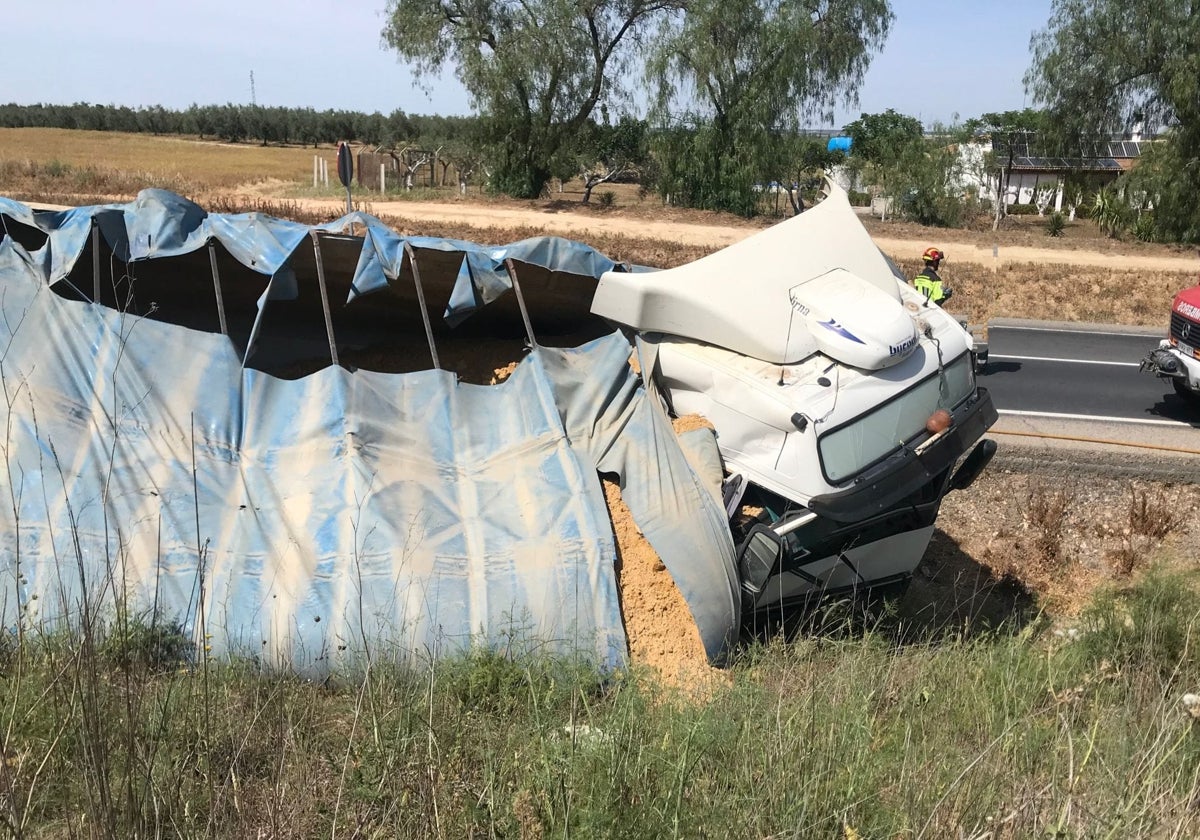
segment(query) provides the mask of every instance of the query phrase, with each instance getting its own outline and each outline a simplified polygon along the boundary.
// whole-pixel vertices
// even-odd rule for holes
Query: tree
[[[920,138],[900,146],[895,155],[871,167],[875,178],[882,185],[884,196],[890,199],[897,215],[931,226],[954,227],[961,223],[965,209],[962,185],[962,159],[958,150],[962,136],[960,131],[939,129],[929,138]]]
[[[1164,238],[1196,242],[1200,237],[1200,121],[1200,5],[1182,0],[1054,0],[1048,26],[1031,38],[1033,62],[1025,77],[1026,88],[1050,110],[1057,133],[1077,140],[1141,123],[1151,134],[1164,125],[1172,128],[1163,145],[1170,148],[1151,161],[1158,169],[1142,176],[1155,204],[1154,222]]]
[[[755,187],[769,178],[783,146],[790,143],[804,118],[831,119],[834,106],[853,100],[874,51],[883,45],[893,17],[886,0],[691,0],[684,15],[669,16],[661,30],[658,45],[648,65],[649,78],[656,87],[656,116],[663,129],[657,151],[668,181],[659,187],[689,205],[753,215],[757,206]]]
[[[521,197],[537,197],[551,175],[551,161],[564,145],[579,131],[599,103],[620,97],[619,79],[634,58],[634,47],[656,20],[684,4],[684,0],[388,0],[383,38],[421,77],[437,72],[450,60],[478,108],[487,116],[499,151],[494,181],[499,190]]]
[[[964,123],[964,130],[974,137],[987,137],[991,140],[992,152],[985,157],[984,166],[990,177],[995,177],[996,185],[993,206],[993,231],[998,228],[1007,211],[1007,200],[1012,172],[1016,157],[1029,154],[1029,146],[1032,141],[1047,145],[1053,143],[1054,139],[1049,131],[1045,112],[1035,109],[1027,108],[1020,111],[989,112]]]
[[[646,122],[625,115],[615,125],[588,123],[574,147],[574,153],[561,170],[563,175],[572,176],[577,175],[583,180],[584,192],[581,203],[589,205],[592,191],[601,184],[612,181],[631,171],[646,157]]]
[[[901,114],[891,108],[881,114],[862,114],[859,119],[847,124],[842,131],[851,138],[851,155],[872,163],[887,164],[898,158],[908,146],[921,140],[923,136],[923,125],[915,118]]]
[[[769,182],[779,185],[778,189],[787,195],[789,207],[794,215],[798,215],[806,209],[803,196],[806,191],[815,191],[821,187],[824,175],[828,170],[846,160],[842,151],[828,149],[827,143],[799,135],[794,135],[778,144],[779,157],[768,164],[772,173]]]

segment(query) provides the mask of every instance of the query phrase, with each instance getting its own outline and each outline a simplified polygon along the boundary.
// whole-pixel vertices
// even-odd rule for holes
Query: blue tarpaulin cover
[[[628,655],[614,576],[615,541],[596,471],[618,473],[630,511],[682,590],[711,658],[721,655],[739,625],[733,546],[712,477],[692,465],[717,456],[710,436],[707,456],[685,455],[659,403],[629,369],[629,342],[618,332],[574,349],[534,348],[507,381],[491,387],[466,384],[444,369],[392,374],[329,366],[293,381],[245,367],[229,338],[62,297],[50,287],[67,276],[97,229],[117,260],[147,261],[189,253],[216,241],[243,265],[266,276],[280,272],[313,231],[365,230],[350,297],[377,292],[399,276],[406,238],[361,212],[315,228],[258,214],[212,215],[178,195],[147,189],[134,202],[46,213],[0,197],[0,220],[36,229],[46,236],[42,247],[25,248],[11,235],[0,239],[0,364],[5,474],[0,480],[0,613],[7,628],[48,626],[79,615],[85,600],[101,613],[123,603],[134,613],[172,619],[215,650],[318,670],[365,655],[438,656],[519,635],[617,667]],[[409,236],[411,246],[450,252],[460,266],[446,320],[454,324],[510,289],[505,258],[594,279],[615,263],[580,243],[545,236],[499,247]]]

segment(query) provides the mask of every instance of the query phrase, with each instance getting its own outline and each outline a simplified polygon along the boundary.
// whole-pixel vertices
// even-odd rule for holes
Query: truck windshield
[[[921,434],[930,415],[940,407],[950,411],[974,391],[974,379],[968,354],[964,354],[944,368],[944,376],[934,373],[912,388],[820,438],[818,446],[826,478],[832,483],[837,483],[858,473],[892,453]]]

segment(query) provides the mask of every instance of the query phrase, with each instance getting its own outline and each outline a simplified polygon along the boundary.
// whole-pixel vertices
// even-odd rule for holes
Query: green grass
[[[27,637],[3,650],[3,767],[0,771],[0,810],[9,835],[21,837],[107,836],[608,837],[815,837],[912,838],[1196,836],[1200,826],[1200,729],[1179,702],[1200,680],[1192,647],[1200,605],[1190,581],[1158,572],[1124,592],[1104,594],[1079,621],[1079,639],[1068,642],[1037,622],[983,636],[907,640],[888,628],[771,642],[744,650],[729,670],[730,680],[702,701],[668,693],[643,673],[608,675],[518,650],[485,652],[414,666],[375,664],[363,674],[313,681],[240,662],[211,662],[180,644],[177,627],[135,628],[91,640],[79,636]]]

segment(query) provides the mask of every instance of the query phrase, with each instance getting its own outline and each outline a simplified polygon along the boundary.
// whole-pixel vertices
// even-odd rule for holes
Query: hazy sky
[[[469,114],[469,97],[451,75],[433,83],[429,94],[415,86],[412,75],[381,43],[383,0],[208,0],[204,4],[167,0],[4,0],[2,17],[7,36],[0,58],[0,102],[66,104],[80,101],[131,106],[161,105],[176,109],[198,104],[249,103],[251,71],[258,104],[389,112],[398,107],[410,113]],[[875,58],[862,87],[858,107],[841,110],[834,122],[839,126],[859,115],[893,108],[930,124],[1026,105],[1022,79],[1029,63],[1028,38],[1047,23],[1051,0],[891,0],[896,19],[885,49]]]

